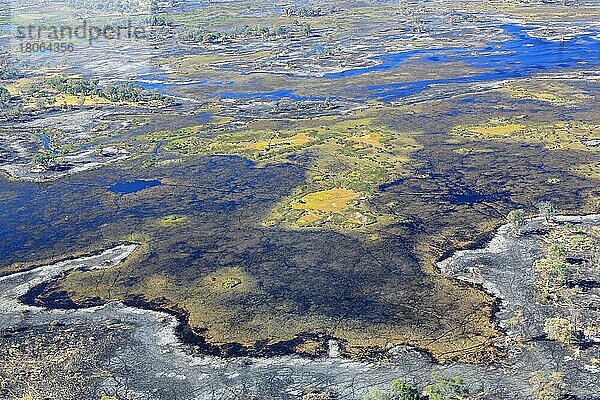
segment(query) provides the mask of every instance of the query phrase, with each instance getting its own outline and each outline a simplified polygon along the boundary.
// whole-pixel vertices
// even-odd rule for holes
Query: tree
[[[547,285],[554,286],[563,286],[571,282],[576,272],[575,268],[570,264],[560,259],[549,257],[538,261],[536,265],[542,274],[542,277]]]
[[[512,229],[514,233],[518,234],[525,225],[526,223],[525,214],[523,210],[519,209],[515,210],[513,210],[508,214],[507,219],[512,226]]]
[[[40,151],[31,159],[34,164],[40,165],[47,169],[51,168],[59,164],[60,161],[55,153],[46,151]]]
[[[7,80],[15,77],[19,74],[16,68],[14,60],[11,58],[9,54],[0,49],[0,80]]]
[[[304,24],[302,29],[306,37],[310,37],[311,36],[313,32],[312,28],[310,24],[306,23],[307,24]]]
[[[428,400],[465,400],[469,398],[469,391],[468,389],[460,377],[456,377],[448,379],[443,377],[438,373],[434,373],[432,374],[436,381],[434,384],[427,386],[422,393],[427,396]]]
[[[391,400],[419,400],[420,398],[419,390],[415,387],[407,383],[400,379],[395,379],[397,380],[392,381],[391,394]]]
[[[363,398],[363,400],[389,400],[389,398],[387,394],[381,389],[377,387],[373,387],[368,390],[368,391]]]
[[[10,107],[10,102],[12,97],[9,91],[3,87],[0,87],[0,109],[5,109]]]
[[[544,217],[545,221],[548,223],[554,219],[555,215],[555,209],[554,205],[550,202],[543,202],[538,205],[539,215],[539,216]]]

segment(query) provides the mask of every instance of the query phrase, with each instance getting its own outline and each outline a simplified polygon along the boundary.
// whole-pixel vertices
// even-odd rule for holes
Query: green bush
[[[377,387],[371,387],[362,400],[467,400],[477,398],[481,398],[480,394],[472,396],[469,390],[460,377],[448,378],[443,377],[441,374],[434,372],[432,375],[435,381],[434,383],[426,387],[421,391],[418,387],[411,385],[400,379],[393,380],[389,391],[385,391]]]
[[[424,389],[423,394],[426,395],[429,400],[465,400],[469,398],[469,391],[460,377],[456,377],[448,379],[443,377],[436,373],[432,374],[437,381],[433,384],[428,386]]]
[[[0,87],[0,109],[5,109],[10,107],[11,95],[8,90],[3,87]]]
[[[397,380],[392,381],[391,393],[390,400],[419,400],[421,397],[419,391],[416,387],[409,384],[400,379],[395,379]]]
[[[389,397],[386,392],[377,387],[373,387],[368,390],[368,391],[363,398],[363,400],[389,400]]]

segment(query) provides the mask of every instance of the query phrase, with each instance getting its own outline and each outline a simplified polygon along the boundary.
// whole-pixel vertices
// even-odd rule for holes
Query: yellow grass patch
[[[69,94],[60,94],[55,97],[54,101],[53,106],[91,106],[105,104],[109,104],[112,103],[108,100],[98,96],[77,96]]]
[[[348,203],[358,197],[357,193],[351,190],[339,188],[334,189],[325,190],[308,194],[302,197],[300,201],[296,203],[291,207],[294,209],[300,209],[308,211],[338,212],[347,207]]]
[[[571,171],[576,174],[586,177],[596,179],[600,179],[600,162],[594,162],[596,163],[583,164],[572,168]]]
[[[505,125],[501,125],[479,126],[467,128],[469,132],[471,132],[483,135],[496,136],[501,136],[518,132],[525,128],[525,125],[515,124],[509,124]]]
[[[600,125],[594,125],[582,122],[565,122],[561,121],[526,125],[513,122],[516,119],[492,119],[486,123],[474,126],[458,126],[451,130],[453,134],[470,139],[487,139],[517,141],[525,143],[540,143],[550,150],[560,150],[564,149],[586,151],[599,151],[600,147],[587,144],[600,138]]]
[[[550,103],[556,105],[575,105],[592,98],[592,97],[583,92],[565,84],[533,79],[535,80],[526,80],[514,82],[499,90],[514,98],[521,99],[528,99]]]
[[[188,218],[187,216],[177,215],[169,215],[159,218],[157,222],[159,226],[167,228],[169,227],[173,227],[184,223],[187,222]]]
[[[310,193],[305,195],[296,202],[292,204],[292,209],[297,210],[303,210],[306,212],[296,220],[296,225],[301,226],[310,225],[324,217],[335,213],[339,213],[348,208],[349,203],[353,200],[357,198],[360,194],[348,189],[336,188],[334,189],[326,190]]]
[[[267,151],[273,149],[281,148],[294,147],[301,146],[309,142],[312,138],[305,133],[301,132],[296,134],[293,136],[285,138],[277,138],[267,141],[261,141],[253,143],[250,143],[245,146],[253,149],[263,151]]]
[[[377,147],[381,146],[381,142],[382,136],[380,133],[372,132],[371,133],[367,133],[361,136],[352,136],[347,139],[353,142],[360,143],[368,145],[375,147]]]
[[[296,121],[284,119],[258,120],[249,123],[243,130],[230,126],[216,132],[215,136],[198,135],[200,130],[211,130],[211,125],[192,126],[172,131],[165,131],[141,136],[137,139],[152,141],[168,141],[162,149],[185,155],[196,154],[232,154],[246,157],[261,165],[280,162],[290,163],[291,155],[310,153],[306,184],[300,187],[274,207],[263,222],[265,226],[282,225],[291,228],[315,226],[351,231],[373,229],[378,224],[385,224],[392,217],[381,213],[373,214],[366,202],[358,202],[349,210],[344,210],[351,199],[371,197],[381,184],[393,181],[406,174],[410,168],[410,154],[422,147],[416,140],[418,134],[411,132],[396,131],[370,117],[358,118],[355,114],[350,120],[345,117],[326,117]]]

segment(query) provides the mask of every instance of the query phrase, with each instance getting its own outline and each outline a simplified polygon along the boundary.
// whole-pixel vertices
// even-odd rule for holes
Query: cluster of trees
[[[99,90],[98,85],[98,80],[91,80],[76,78],[66,78],[57,76],[46,79],[46,85],[50,88],[59,92],[74,95],[80,95],[85,96],[98,95]]]
[[[435,382],[421,390],[415,386],[411,385],[400,379],[397,379],[393,381],[389,390],[383,390],[376,387],[370,389],[362,400],[472,400],[484,398],[485,393],[471,393],[460,377],[456,377],[448,379],[443,377],[438,373],[433,372]],[[546,373],[542,371],[536,371],[531,376],[530,382],[531,391],[535,400],[556,400],[562,398],[565,394],[567,390],[567,386],[564,380],[565,374],[561,372],[556,372]]]
[[[155,7],[156,1],[152,0],[67,0],[67,6],[78,9],[91,9],[103,11],[109,11],[123,13],[134,13],[150,11],[154,5]]]
[[[0,80],[7,80],[13,78],[18,75],[17,70],[13,62],[10,57],[8,53],[2,53],[0,49]]]
[[[291,112],[301,110],[330,110],[336,108],[337,106],[333,100],[328,97],[325,101],[316,103],[312,102],[300,102],[292,101],[288,99],[282,99],[273,104],[271,108],[271,112]]]
[[[154,14],[146,18],[146,23],[151,26],[156,27],[162,27],[171,26],[172,24],[165,16],[156,14]]]
[[[577,267],[569,261],[569,252],[561,241],[548,244],[544,257],[536,261],[535,267],[539,274],[537,283],[539,296],[542,301],[550,303],[558,303],[566,294],[566,290],[575,281],[579,272]],[[555,317],[545,320],[544,330],[548,338],[566,345],[575,344],[580,341],[575,324],[571,320],[561,317]],[[507,218],[511,224],[513,233],[520,234],[522,229],[527,223],[525,212],[521,210],[515,210],[510,212]],[[547,224],[552,223],[555,219],[556,211],[554,205],[549,202],[538,203],[538,215],[544,219]]]
[[[145,100],[160,99],[161,97],[158,93],[146,91],[131,83],[123,83],[121,84],[113,85],[100,89],[100,96],[114,102],[128,101],[137,102]]]
[[[316,8],[303,6],[299,6],[295,6],[285,7],[284,10],[284,15],[287,17],[316,17],[326,15],[325,11],[321,8]]]
[[[281,26],[273,26],[269,27],[257,25],[255,26],[247,26],[238,27],[226,32],[208,31],[201,29],[192,29],[187,34],[187,40],[194,42],[209,43],[219,43],[242,38],[262,38],[266,39],[277,38],[285,36],[291,31],[289,28]]]
[[[512,226],[512,230],[514,234],[520,234],[521,230],[527,223],[525,211],[520,209],[511,211],[508,215],[507,219]],[[538,204],[538,215],[544,219],[546,223],[550,223],[554,220],[556,213],[555,207],[552,203],[548,202],[543,202]]]
[[[47,169],[51,169],[57,166],[61,163],[62,159],[56,153],[43,150],[36,153],[32,159],[32,163],[42,166]]]
[[[98,96],[114,102],[120,102],[125,101],[136,102],[154,100],[164,100],[163,96],[156,92],[145,90],[131,83],[123,83],[101,87],[100,88],[98,80],[94,80],[77,78],[51,77],[46,82],[47,86],[59,92],[79,96]]]
[[[477,395],[471,395],[469,390],[460,377],[446,378],[437,373],[432,373],[435,380],[433,384],[427,386],[421,390],[415,386],[411,385],[400,379],[393,380],[389,390],[383,390],[377,387],[371,388],[363,398],[363,400],[466,400],[478,398]]]
[[[221,43],[231,41],[238,39],[251,38],[276,39],[289,36],[293,32],[301,32],[307,37],[313,35],[313,30],[311,25],[307,23],[301,23],[295,20],[296,29],[285,26],[265,26],[257,25],[251,26],[247,25],[235,28],[225,32],[213,31],[209,31],[199,28],[189,30],[184,35],[184,40],[197,43]],[[161,23],[160,19],[156,22]],[[169,24],[166,20],[164,23]]]
[[[564,288],[568,286],[573,281],[577,271],[576,267],[567,261],[567,256],[563,245],[559,243],[554,243],[549,246],[545,257],[537,261],[535,265],[539,273],[539,290],[542,300],[552,303],[558,301]]]
[[[10,106],[11,99],[12,97],[9,91],[3,87],[0,87],[0,110],[3,110],[9,108]]]

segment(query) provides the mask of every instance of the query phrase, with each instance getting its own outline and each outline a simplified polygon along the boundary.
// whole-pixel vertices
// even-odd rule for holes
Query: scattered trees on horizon
[[[296,32],[302,33],[304,36],[309,37],[313,35],[313,29],[311,25],[307,23],[302,23],[296,20],[293,26],[283,26],[279,25],[269,26],[256,25],[252,26],[248,25],[237,27],[225,32],[215,31],[210,31],[200,28],[192,29],[183,34],[184,40],[196,43],[207,43],[209,44],[222,43],[235,40],[253,38],[261,38],[266,40],[273,39],[277,39],[287,37]]]
[[[190,30],[187,34],[186,39],[192,42],[203,43],[219,43],[242,38],[260,38],[269,39],[282,37],[286,35],[290,32],[289,28],[281,26],[273,26],[269,27],[257,25],[253,26],[246,25],[241,27],[237,27],[226,32],[209,31],[199,28]]]
[[[286,17],[315,17],[322,16],[327,14],[323,9],[319,7],[315,8],[316,7],[302,6],[295,5],[293,6],[289,6],[284,8],[283,12]]]
[[[67,0],[67,6],[77,9],[92,9],[102,11],[109,11],[123,13],[137,13],[146,11],[150,11],[156,2],[153,0]]]

